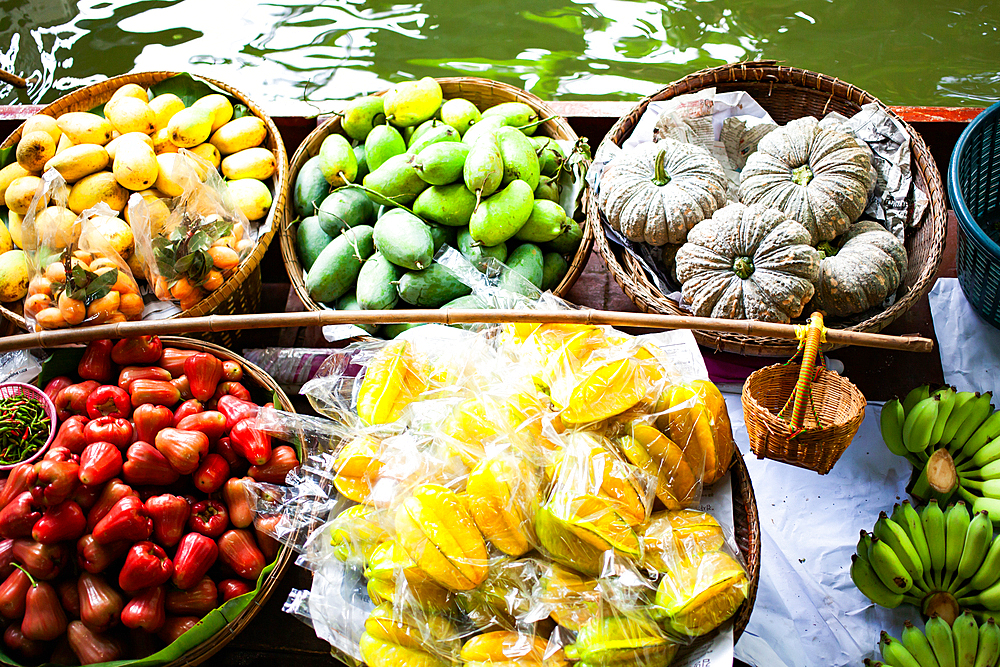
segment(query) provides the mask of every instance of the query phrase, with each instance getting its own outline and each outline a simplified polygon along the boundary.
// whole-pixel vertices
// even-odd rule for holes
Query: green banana
[[[890,519],[883,510],[873,529],[873,539],[877,538],[890,547],[906,570],[917,587],[926,588],[923,579],[923,564],[916,550],[902,526]]]
[[[932,649],[940,667],[955,667],[955,645],[952,630],[948,623],[935,614],[925,623],[925,635]]]
[[[869,552],[869,563],[882,582],[889,590],[900,594],[905,593],[915,584],[910,574],[903,565],[898,557],[889,546],[873,535]]]
[[[968,527],[961,556],[958,565],[956,582],[964,581],[974,576],[982,565],[993,537],[993,526],[986,511],[980,511],[975,514]]]
[[[949,585],[957,571],[958,565],[961,558],[967,531],[971,521],[965,501],[959,501],[949,507],[945,514],[945,530],[946,534],[945,543],[946,555],[944,573],[942,581],[945,585]]]
[[[921,666],[900,640],[890,637],[887,632],[882,631],[880,637],[879,647],[885,662],[893,667],[921,667]]]
[[[959,428],[968,417],[972,410],[972,403],[980,394],[972,392],[957,392],[955,399],[955,403],[948,421],[942,435],[942,442],[947,444],[951,442]]]
[[[856,549],[857,555],[866,562],[868,562],[868,553],[870,549],[871,539],[871,535],[862,529],[860,532],[860,537]]]
[[[920,517],[916,510],[908,500],[904,500],[900,506],[901,521],[897,521],[905,530],[921,561],[925,580],[929,578],[932,573],[932,568],[929,548]]]
[[[903,426],[902,437],[904,445],[909,452],[920,452],[926,450],[930,443],[931,435],[938,412],[941,401],[940,397],[935,395],[924,400],[917,404],[907,415]]]
[[[948,445],[951,451],[964,450],[964,446],[974,433],[986,420],[993,413],[993,406],[991,402],[992,396],[991,392],[986,392],[971,402],[972,408],[969,415],[963,422]]]
[[[877,605],[889,608],[895,608],[902,604],[904,595],[889,590],[874,571],[868,560],[863,559],[856,555],[852,555],[852,563],[850,571],[851,577],[859,591]]]
[[[981,591],[987,589],[1000,580],[1000,536],[997,536],[992,542],[979,569],[977,570],[967,585],[968,590],[974,590]]]
[[[980,625],[979,630],[979,637],[977,653],[974,667],[995,667],[1000,657],[1000,630],[993,618],[989,618],[986,622]]]
[[[880,431],[887,448],[894,454],[898,456],[905,456],[909,453],[903,443],[902,436],[902,429],[905,418],[905,413],[899,400],[894,398],[884,404],[880,415]]]
[[[932,648],[924,634],[909,621],[905,621],[903,631],[901,635],[901,640],[904,646],[914,658],[921,667],[940,667]]]
[[[934,393],[940,398],[940,403],[938,412],[938,416],[932,429],[930,444],[935,445],[941,442],[941,438],[949,417],[954,407],[957,392],[953,387],[947,386]]]
[[[1000,479],[992,479],[979,481],[966,478],[963,482],[963,486],[970,490],[979,492],[983,496],[989,498],[1000,499]]]
[[[971,460],[973,469],[984,469],[991,463],[1000,459],[1000,436],[982,447],[973,455]]]
[[[973,614],[967,610],[954,621],[952,628],[956,653],[956,667],[974,667],[977,653],[979,636],[977,623]]]
[[[1000,581],[981,591],[977,594],[960,598],[958,602],[962,607],[971,606],[980,606],[990,611],[1000,611]]]
[[[1000,436],[1000,411],[995,411],[987,417],[971,436],[967,440],[961,451],[961,458],[968,458],[973,456],[988,442],[992,441]]]
[[[961,473],[962,476],[966,478],[987,480],[996,479],[1000,479],[1000,458],[995,458],[993,460],[981,467],[974,467]],[[988,449],[996,449],[998,457],[1000,457],[1000,437],[992,441],[979,450],[976,455]],[[972,461],[974,466],[974,457]]]
[[[931,575],[936,585],[940,585],[940,579],[944,568],[946,557],[945,541],[946,535],[944,514],[936,500],[931,499],[921,512],[921,522],[926,538],[931,561]]]
[[[908,416],[916,404],[929,397],[931,393],[930,386],[925,384],[917,387],[909,392],[902,402],[905,414]]]
[[[989,514],[991,521],[1000,522],[1000,500],[993,498],[976,498],[973,503],[973,511],[985,511]]]

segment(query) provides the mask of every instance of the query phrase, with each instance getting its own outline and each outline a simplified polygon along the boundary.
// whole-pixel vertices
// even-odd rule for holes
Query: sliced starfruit
[[[597,422],[622,413],[637,404],[650,389],[648,377],[642,371],[642,363],[634,358],[628,357],[604,364],[589,372],[576,383],[564,404],[560,415],[564,423],[572,425]]]
[[[460,653],[460,659],[466,667],[562,667],[568,664],[562,649],[555,649],[546,657],[547,640],[539,636],[510,631],[494,631],[475,636],[465,642]]]
[[[735,445],[727,406],[724,398],[715,384],[706,380],[695,380],[690,383],[702,399],[711,417],[711,427],[713,438],[715,461],[714,469],[709,469],[706,463],[705,483],[711,484],[721,478],[730,467],[735,449]]]
[[[553,508],[548,505],[542,505],[536,514],[535,521],[535,530],[542,552],[554,561],[594,577],[601,575],[604,550],[596,547],[580,538],[561,517],[557,516]]]
[[[414,648],[407,647],[377,639],[366,632],[361,637],[359,645],[362,659],[368,667],[447,667],[448,663],[441,658],[430,653]]]
[[[380,543],[372,552],[368,559],[364,575],[368,581],[368,592],[374,603],[390,602],[403,607],[414,606],[430,612],[443,612],[451,608],[454,600],[451,593],[436,583],[424,572],[391,540]],[[397,586],[396,579],[401,572],[405,580],[403,586]],[[397,599],[398,589],[403,589],[406,599]]]
[[[361,558],[365,563],[377,546],[389,538],[375,508],[364,505],[354,505],[342,510],[331,523],[331,544],[334,548],[335,557],[343,561]]]
[[[335,475],[333,482],[339,493],[352,501],[361,503],[367,500],[384,462],[379,459],[380,449],[380,441],[370,435],[360,435],[344,445],[338,454],[333,467]]]
[[[371,358],[368,364],[357,398],[357,413],[362,422],[369,425],[390,423],[398,419],[405,407],[411,403],[426,389],[428,369],[426,362],[415,354],[409,342],[404,340],[395,340],[390,342]]]
[[[579,667],[630,667],[636,665],[668,665],[677,651],[677,645],[669,640],[652,619],[645,613],[637,611],[624,616],[596,616],[579,629],[575,643],[563,647],[565,655]]]
[[[541,580],[541,591],[539,595],[539,603],[551,609],[550,616],[558,624],[575,632],[599,612],[600,598],[600,591],[596,580],[582,575],[569,568],[553,563],[547,569]]]
[[[453,591],[468,590],[477,586],[485,579],[488,572],[487,553],[484,541],[467,510],[454,492],[440,485],[422,484],[398,508],[395,515],[395,525],[398,543],[420,568],[439,584]]]
[[[537,475],[528,462],[523,459],[505,456],[495,456],[483,460],[471,471],[466,484],[465,503],[476,525],[484,537],[505,554],[516,557],[531,550],[535,542],[533,523],[534,512],[538,502],[539,485]]]
[[[415,649],[432,647],[436,654],[453,655],[458,651],[460,633],[446,617],[431,613],[414,613],[409,610],[394,610],[392,603],[383,603],[376,607],[369,615],[365,622],[365,632],[373,638],[388,643]]]
[[[722,551],[709,551],[693,561],[682,563],[665,574],[657,590],[655,613],[667,629],[689,636],[698,636],[708,633],[733,615],[746,596],[747,582],[746,572],[742,566],[726,553]]]
[[[680,448],[654,427],[638,422],[633,422],[627,426],[626,433],[614,441],[627,459],[647,474],[656,479],[656,495],[667,509],[680,509],[694,502],[697,486],[696,479]]]
[[[677,563],[700,558],[705,552],[719,550],[723,545],[725,540],[722,528],[715,518],[706,513],[692,510],[679,510],[656,513],[640,532],[644,548],[644,563],[661,572],[668,572],[674,568]]]

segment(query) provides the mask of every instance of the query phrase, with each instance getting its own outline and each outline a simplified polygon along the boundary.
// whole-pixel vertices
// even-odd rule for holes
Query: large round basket
[[[269,231],[259,236],[253,248],[234,273],[219,287],[194,306],[180,313],[177,317],[194,317],[212,314],[240,314],[256,312],[260,301],[261,278],[259,265],[275,233],[281,225],[285,210],[284,201],[288,168],[287,154],[279,131],[271,119],[261,108],[239,91],[224,83],[196,75],[195,78],[223,91],[243,104],[266,124],[267,132],[265,146],[275,155],[277,170],[274,176],[274,199],[267,216],[260,222],[261,226],[269,226]],[[159,71],[135,73],[119,76],[76,90],[45,107],[39,112],[55,117],[67,112],[88,111],[107,102],[118,88],[129,82],[148,87],[180,74],[175,72]],[[0,305],[0,314],[22,329],[28,329],[21,303]],[[229,347],[233,344],[239,332],[221,332],[204,336],[209,339]],[[13,147],[20,139],[23,124],[9,135],[0,146],[0,150]]]
[[[538,97],[508,84],[475,77],[448,77],[437,79],[445,98],[462,97],[472,102],[482,110],[501,103],[517,101],[529,105],[543,118],[550,118],[539,126],[538,134],[575,143],[579,138],[564,118],[558,116]],[[307,310],[317,311],[328,307],[311,299],[305,284],[305,270],[299,261],[296,249],[295,212],[292,191],[299,170],[307,160],[317,155],[323,140],[330,134],[341,130],[340,116],[334,116],[323,123],[307,136],[292,156],[284,197],[285,210],[279,235],[282,254],[292,285]],[[567,294],[585,267],[593,245],[592,232],[588,223],[584,228],[584,236],[564,278],[552,292],[559,297]],[[590,209],[589,200],[585,192],[584,209]],[[386,90],[375,94],[383,95]]]
[[[740,451],[735,449],[733,463],[730,469],[732,489],[735,539],[741,555],[746,566],[749,585],[746,597],[738,609],[734,617],[734,641],[738,640],[749,622],[754,606],[759,583],[761,552],[761,541],[758,511],[755,497],[749,474]]]
[[[773,60],[732,64],[704,70],[685,77],[643,100],[629,113],[618,120],[603,140],[621,146],[629,136],[650,102],[665,100],[713,87],[719,92],[746,90],[780,125],[809,114],[821,118],[832,110],[851,117],[866,103],[882,104],[869,93],[835,78],[802,69],[777,65]],[[907,230],[905,242],[909,263],[895,302],[887,309],[859,323],[844,328],[851,331],[878,332],[900,317],[929,290],[942,258],[947,227],[947,210],[941,177],[931,153],[918,133],[900,119],[910,136],[914,183],[928,194],[929,204],[923,223],[917,228]],[[661,293],[635,258],[611,243],[604,231],[598,208],[595,204],[588,209],[588,224],[596,247],[617,283],[641,311],[674,315],[691,315]],[[740,334],[694,331],[699,344],[715,349],[747,355],[790,357],[797,349],[794,341]],[[835,345],[824,345],[824,349],[834,349]],[[827,324],[838,329],[836,321]]]

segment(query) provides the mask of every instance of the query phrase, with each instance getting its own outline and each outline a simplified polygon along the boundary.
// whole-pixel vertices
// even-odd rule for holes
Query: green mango
[[[438,122],[438,125],[429,129],[418,136],[416,134],[405,152],[415,154],[419,154],[422,150],[431,145],[441,142],[461,142],[461,137],[457,130],[448,125]]]
[[[499,128],[504,126],[503,120],[497,116],[492,118],[485,118],[474,124],[463,136],[462,141],[472,146],[483,136],[495,133]]]
[[[502,127],[496,133],[497,140],[504,166],[503,176],[500,187],[504,187],[514,180],[519,179],[525,181],[533,192],[539,182],[539,162],[533,146],[526,136],[516,129],[511,127]]]
[[[406,140],[407,148],[408,148],[426,132],[434,128],[445,125],[442,121],[435,118],[426,121],[418,126],[409,128],[403,128],[404,136]]]
[[[405,153],[406,146],[402,136],[396,128],[389,125],[380,125],[373,129],[368,135],[364,143],[366,159],[370,173],[376,170],[386,162],[391,157]]]
[[[357,175],[357,160],[350,144],[345,137],[339,134],[329,134],[321,144],[319,154],[321,168],[326,181],[333,186],[342,186],[353,182]]]
[[[381,205],[401,205],[406,206],[412,203],[418,194],[429,186],[418,174],[415,165],[416,156],[409,154],[402,154],[391,157],[384,163],[365,177],[363,181],[364,186],[375,193],[368,193],[374,202]]]
[[[318,155],[311,158],[304,163],[297,174],[293,194],[293,203],[296,215],[301,218],[317,214],[316,210],[324,198],[329,194],[330,188],[329,184],[326,180],[320,165],[320,159]]]
[[[554,290],[559,284],[568,271],[570,265],[563,256],[555,252],[549,252],[544,254],[543,259],[543,275],[541,287],[542,291]]]
[[[528,126],[540,118],[537,112],[526,104],[519,102],[508,102],[496,105],[483,112],[483,119],[490,118],[498,118],[502,120],[504,125],[516,128],[524,128],[522,131],[524,135],[531,135],[536,131],[537,125]]]
[[[529,138],[535,149],[539,161],[540,173],[545,176],[555,176],[558,172],[561,166],[566,162],[567,158],[562,148],[556,140],[546,136],[533,136]]]
[[[462,182],[449,185],[433,186],[428,188],[419,194],[413,204],[413,211],[423,219],[447,226],[460,227],[468,225],[472,214],[476,206],[476,197]]]
[[[482,244],[490,246],[497,245],[513,237],[527,221],[531,213],[533,205],[532,188],[523,180],[514,180],[505,188],[482,202],[473,213],[470,220],[469,230],[474,240]]]
[[[511,274],[516,274],[537,288],[541,288],[544,275],[544,255],[539,247],[530,243],[524,243],[513,250],[509,255],[506,261],[508,269],[501,276],[499,285],[503,288],[512,291],[522,293],[521,289],[523,285],[522,281],[513,278]]]
[[[384,111],[389,122],[399,127],[416,126],[433,117],[441,105],[443,100],[442,91],[437,81],[431,77],[425,77],[417,81],[410,81],[396,84],[386,92],[383,98]]]
[[[419,218],[405,210],[397,208],[389,211],[377,220],[375,225],[374,238],[375,247],[390,261],[398,266],[413,270],[419,270],[430,266],[434,255],[434,239],[428,226]]]
[[[429,145],[417,154],[417,165],[418,175],[429,184],[442,186],[453,183],[463,178],[464,165],[470,150],[469,146],[460,142],[440,142]]]
[[[336,306],[337,310],[346,311],[360,311],[362,309],[357,300],[356,294],[351,291],[340,298],[337,302]],[[374,336],[378,329],[378,324],[371,324],[355,323],[355,325],[366,331],[370,335]]]
[[[309,294],[316,302],[332,302],[352,290],[365,260],[373,254],[375,250],[373,241],[374,229],[367,225],[358,225],[347,230],[342,234],[334,238],[318,256],[306,276],[305,282]]]
[[[299,222],[296,232],[296,246],[298,257],[304,269],[308,271],[322,251],[334,238],[326,233],[320,225],[318,216],[309,216]]]
[[[399,295],[402,300],[417,307],[426,308],[437,308],[457,298],[471,293],[471,288],[460,281],[452,271],[440,263],[433,263],[428,268],[418,271],[409,271],[401,277],[397,286]]]
[[[480,120],[482,116],[478,108],[471,102],[463,98],[454,98],[444,102],[440,110],[440,113],[442,121],[458,130],[460,134],[464,136],[468,129]]]
[[[404,332],[417,327],[426,325],[428,323],[418,323],[413,322],[409,323],[400,323],[386,324],[383,329],[386,339],[392,339]]]
[[[484,136],[472,146],[463,166],[463,177],[466,188],[476,194],[478,200],[491,195],[499,188],[504,174],[504,165],[496,135],[490,134]]]
[[[366,310],[388,310],[394,308],[399,297],[395,284],[405,272],[392,263],[380,252],[376,251],[363,265],[357,278],[356,297],[360,308]]]
[[[561,194],[561,187],[558,183],[555,178],[545,176],[541,176],[538,185],[534,190],[533,195],[536,200],[543,199],[559,203]]]
[[[453,247],[456,243],[457,235],[457,228],[436,224],[426,223],[431,233],[434,243],[434,250],[435,255],[443,245],[448,245]]]
[[[545,244],[546,250],[556,252],[565,255],[575,254],[583,238],[583,230],[579,223],[571,219],[567,219],[566,224],[566,229],[559,236]]]
[[[468,294],[452,300],[439,307],[442,309],[447,309],[451,308],[458,309],[488,309],[491,307],[480,297],[473,294]]]
[[[560,235],[565,229],[567,216],[562,206],[557,203],[546,200],[534,200],[531,213],[527,221],[518,231],[513,238],[534,243],[541,243],[551,241]]]
[[[365,147],[363,143],[353,146],[353,150],[358,166],[356,180],[362,180],[370,171],[367,161]]]
[[[375,126],[386,123],[382,97],[370,95],[356,98],[350,101],[343,110],[341,120],[341,126],[346,134],[353,140],[363,142]]]
[[[335,237],[347,228],[363,225],[373,225],[375,220],[375,209],[373,204],[366,194],[361,188],[354,186],[348,186],[336,190],[326,197],[321,204],[317,212],[320,227],[331,237]]]
[[[507,259],[507,243],[502,242],[494,246],[479,245],[475,242],[467,229],[463,229],[459,232],[457,240],[458,249],[469,262],[481,272],[486,272],[489,258],[493,258],[502,263]]]

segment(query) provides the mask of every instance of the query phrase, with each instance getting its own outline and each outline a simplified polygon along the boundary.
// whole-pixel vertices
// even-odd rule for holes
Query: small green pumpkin
[[[845,232],[864,210],[875,175],[871,162],[871,151],[864,143],[843,132],[819,128],[817,119],[811,116],[797,119],[771,132],[761,139],[755,152],[750,155],[741,174],[739,201],[745,204],[762,204],[780,209],[807,228],[811,235],[813,245],[830,240]]]
[[[623,151],[609,163],[600,180],[598,203],[612,228],[621,233],[629,240],[659,246],[669,243],[679,244],[685,241],[688,231],[695,225],[712,214],[726,202],[727,178],[721,164],[703,148],[667,138],[655,143],[647,143]]]
[[[810,234],[805,228],[780,210],[758,204],[750,206],[734,203],[717,211],[712,218],[696,225],[688,234],[688,240],[676,254],[676,276],[682,283],[682,298],[698,316],[785,322],[801,314],[804,306],[814,295],[814,282],[818,279],[821,256],[810,244]]]
[[[829,244],[821,244],[820,249],[826,256],[822,261],[813,305],[831,316],[844,317],[866,311],[880,304],[897,289],[905,274],[908,262],[906,249],[896,236],[874,221],[863,220],[853,224],[842,238],[839,250]]]

